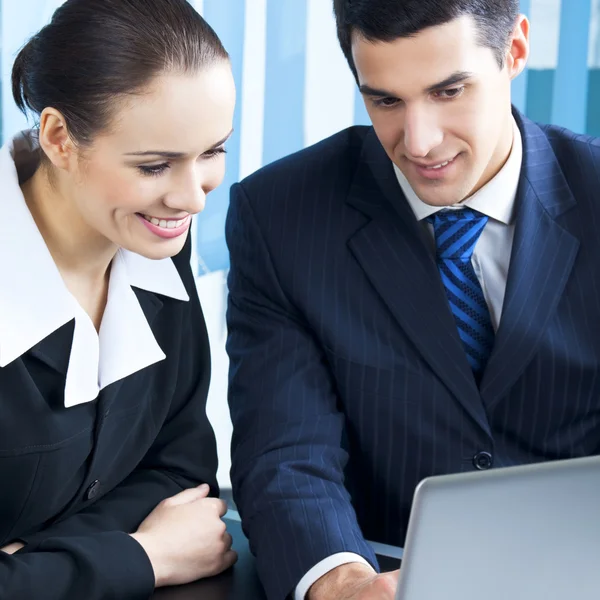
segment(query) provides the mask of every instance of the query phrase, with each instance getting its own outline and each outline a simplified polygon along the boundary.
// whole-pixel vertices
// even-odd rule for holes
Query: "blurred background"
[[[208,411],[218,438],[220,462],[218,477],[222,487],[229,488],[229,448],[231,429],[226,398],[228,365],[224,347],[226,336],[225,314],[228,255],[223,234],[230,185],[269,162],[314,143],[353,124],[369,124],[369,120],[349,69],[338,46],[330,0],[189,0],[218,33],[231,56],[238,90],[235,133],[228,145],[228,173],[224,184],[210,196],[205,210],[195,223],[195,253],[193,265],[211,340],[213,370]],[[515,82],[513,99],[516,106],[532,119],[563,126],[578,132],[600,136],[600,0],[521,0],[521,10],[530,17],[532,51],[528,70]],[[28,38],[46,23],[63,0],[0,0],[2,77],[1,81],[0,135],[5,140],[29,124],[12,103],[10,73],[15,54]]]

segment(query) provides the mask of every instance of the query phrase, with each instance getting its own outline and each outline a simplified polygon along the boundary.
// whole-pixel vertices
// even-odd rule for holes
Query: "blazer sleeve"
[[[344,470],[348,457],[342,446],[344,417],[339,408],[334,383],[322,351],[313,332],[280,286],[272,258],[244,185],[238,184],[232,187],[226,230],[231,262],[227,319],[229,330],[227,348],[230,359],[229,401],[234,429],[232,445],[232,480],[234,495],[269,600],[282,600],[290,595],[305,574],[324,558],[342,552],[357,553],[378,569],[373,551],[363,538],[348,494],[344,486]]]
[[[189,264],[189,242],[187,248],[177,259],[184,267],[178,267],[190,296],[186,324],[187,331],[182,337],[183,346],[177,385],[168,416],[152,446],[136,469],[119,485],[92,505],[33,535],[21,539],[27,546],[12,556],[0,552],[0,598],[22,599],[68,600],[79,598],[94,600],[109,598],[128,600],[149,598],[153,592],[155,579],[149,559],[139,544],[129,536],[160,501],[190,487],[205,483],[211,484],[211,496],[218,493],[216,481],[217,455],[214,434],[206,415],[206,403],[210,372],[210,359],[207,332]]]

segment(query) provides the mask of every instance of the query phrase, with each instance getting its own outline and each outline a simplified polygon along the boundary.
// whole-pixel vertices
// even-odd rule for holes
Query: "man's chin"
[[[445,207],[452,206],[461,202],[463,197],[458,193],[447,193],[450,191],[439,189],[439,193],[437,194],[431,190],[424,190],[419,194],[419,190],[415,189],[416,194],[422,202],[428,205],[436,207]]]

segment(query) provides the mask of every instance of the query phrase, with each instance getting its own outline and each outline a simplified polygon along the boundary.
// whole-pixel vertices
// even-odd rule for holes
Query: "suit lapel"
[[[515,113],[520,128],[523,133],[524,159],[518,198],[515,234],[502,316],[493,351],[481,384],[481,395],[487,407],[498,401],[514,384],[534,355],[544,331],[554,313],[572,269],[580,242],[559,224],[558,217],[575,206],[575,201],[547,138],[543,131],[535,124]]]
[[[446,298],[434,258],[423,231],[403,195],[391,163],[372,130],[367,136],[347,202],[369,217],[369,222],[348,239],[348,246],[373,286],[423,357],[471,416],[488,433],[489,427],[479,393]]]
[[[63,376],[66,376],[69,362],[69,358],[74,329],[74,319],[58,329],[30,349],[28,353]]]

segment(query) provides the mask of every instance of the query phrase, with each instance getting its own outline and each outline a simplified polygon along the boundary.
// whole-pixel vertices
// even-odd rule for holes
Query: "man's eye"
[[[373,100],[374,105],[380,107],[388,108],[396,106],[399,102],[399,100],[395,98],[391,97],[383,97],[385,98],[381,98]]]
[[[451,88],[446,90],[442,90],[433,94],[438,98],[445,100],[450,100],[459,97],[464,91],[464,86],[459,86],[461,87]]]

